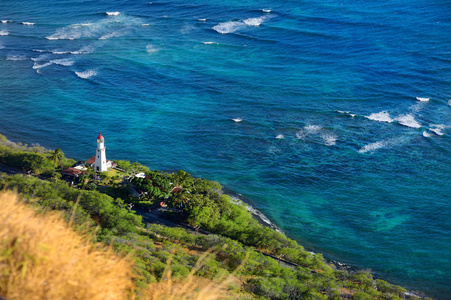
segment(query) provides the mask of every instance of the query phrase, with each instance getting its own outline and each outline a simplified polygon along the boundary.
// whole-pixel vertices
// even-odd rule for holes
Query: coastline
[[[286,235],[274,223],[260,211],[254,207],[254,203],[249,199],[227,187],[223,187],[223,193],[231,197],[233,203],[237,205],[244,205],[251,214],[254,219],[258,221],[261,225],[274,230],[284,235]],[[333,266],[337,270],[344,270],[352,273],[365,269],[360,269],[356,267],[350,266],[328,258],[324,256],[324,259],[328,264]],[[415,294],[418,292],[412,292],[411,290],[407,290],[405,293],[406,296],[413,295],[417,297],[422,297]],[[383,277],[373,276],[374,279],[384,279]],[[306,249],[309,253],[315,254],[315,252],[310,251]]]
[[[264,214],[256,208],[251,200],[236,192],[227,187],[223,186],[224,195],[225,194],[231,197],[233,203],[237,205],[244,205],[251,214],[253,218],[259,222],[263,226],[272,229],[286,236],[286,234]],[[304,249],[312,254],[320,253],[323,257],[326,262],[334,267],[337,271],[345,271],[351,273],[353,273],[364,270],[354,266],[339,262],[339,261],[331,259],[323,254],[322,252],[315,252],[309,249]],[[406,288],[406,292],[404,293],[406,297],[413,297],[424,298],[425,296],[418,295],[424,293],[420,291],[414,291]],[[374,279],[379,279],[386,280],[386,278],[378,276],[375,274],[370,272],[373,276]],[[304,247],[301,243],[300,245]]]

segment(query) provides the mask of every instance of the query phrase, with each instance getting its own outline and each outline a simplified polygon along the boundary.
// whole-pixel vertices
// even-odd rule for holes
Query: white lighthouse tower
[[[100,132],[99,136],[97,138],[97,146],[95,160],[95,171],[102,172],[106,171],[108,170],[107,163],[106,154],[105,150],[106,150],[104,143],[104,138]]]

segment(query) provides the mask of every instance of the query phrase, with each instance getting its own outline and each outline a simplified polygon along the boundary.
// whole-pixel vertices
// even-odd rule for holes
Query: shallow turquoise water
[[[451,128],[451,73],[449,5],[444,2],[416,1],[375,3],[367,1],[310,1],[303,3],[292,1],[192,1],[188,4],[181,1],[116,1],[6,1],[0,3],[0,35],[0,131],[13,140],[38,143],[50,148],[60,147],[67,155],[82,160],[92,156],[99,129],[106,138],[108,158],[136,160],[156,169],[173,170],[181,168],[194,175],[216,180],[248,198],[289,236],[298,240],[309,249],[324,253],[326,257],[361,268],[371,269],[376,275],[440,299],[449,299],[451,276],[450,140]]]

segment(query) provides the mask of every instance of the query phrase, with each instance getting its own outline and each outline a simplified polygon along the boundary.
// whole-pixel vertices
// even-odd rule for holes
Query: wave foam
[[[51,61],[52,63],[64,66],[71,66],[75,63],[74,61],[67,58],[63,58],[65,59],[56,59]]]
[[[23,26],[24,25],[32,26],[36,24],[35,23],[29,22],[22,22]]]
[[[304,127],[304,128],[308,134],[315,134],[319,133],[319,132],[322,128],[321,126],[317,125],[308,125]]]
[[[451,98],[448,102],[448,103],[451,107]]]
[[[213,29],[219,33],[224,34],[232,33],[245,27],[248,26],[258,27],[262,23],[270,18],[270,16],[266,16],[255,18],[249,18],[242,21],[231,21],[220,23],[216,25],[211,29]]]
[[[220,23],[214,26],[213,29],[219,33],[224,34],[232,33],[246,26],[247,25],[240,21],[230,21],[228,22]]]
[[[258,26],[264,22],[267,18],[268,17],[260,17],[256,18],[250,18],[246,19],[243,21],[246,25],[251,26]]]
[[[372,152],[378,149],[382,148],[387,144],[383,141],[380,141],[366,145],[359,150],[357,151],[360,153]]]
[[[47,60],[49,60],[49,56],[48,54],[45,54],[41,55],[35,58],[31,58],[32,61],[37,62]]]
[[[107,12],[105,13],[109,16],[117,16],[121,13],[119,12]]]
[[[159,51],[152,46],[154,45],[148,44],[146,47],[146,51],[148,54],[152,54],[157,52]]]
[[[242,122],[242,119],[240,118],[233,118],[232,120],[235,122],[240,123],[238,122]]]
[[[440,124],[436,125],[431,125],[431,129],[430,127],[429,130],[440,136],[444,135],[443,130],[447,128],[448,128],[448,126]]]
[[[206,22],[208,20],[206,19],[198,19],[198,21],[202,22]]]
[[[68,51],[61,51],[55,50],[50,52],[53,52],[51,53],[58,55],[69,54],[72,52]]]
[[[403,144],[405,142],[405,138],[401,137],[399,138],[395,138],[379,141],[366,145],[357,151],[360,153],[374,152],[375,151],[382,148],[389,148]]]
[[[334,135],[330,133],[323,133],[322,132],[321,137],[324,141],[324,144],[327,146],[331,146],[335,145],[337,140],[337,136]]]
[[[28,58],[24,55],[8,54],[6,60],[15,61],[22,61],[27,59]]]
[[[423,131],[423,136],[426,137],[431,137],[432,135],[432,134],[426,131]]]
[[[1,30],[0,32],[0,36],[5,36],[9,35],[9,32],[6,30]]]
[[[81,78],[86,79],[90,78],[90,77],[98,75],[96,74],[98,73],[94,70],[86,70],[88,71],[80,72],[75,72],[76,75]]]
[[[6,20],[1,20],[2,23],[8,23],[10,21]]]
[[[70,52],[70,53],[75,55],[84,54],[89,54],[93,52],[94,52],[94,47],[90,46],[87,46],[83,47],[79,50]]]
[[[400,124],[408,127],[415,128],[420,128],[421,126],[421,124],[415,120],[414,116],[411,114],[403,114],[405,115],[401,115],[394,119]]]
[[[270,13],[272,11],[269,9],[262,9],[262,11],[266,13]]]
[[[383,111],[378,113],[373,113],[365,117],[371,120],[382,122],[388,122],[390,123],[394,121],[390,116],[388,112],[387,111]]]
[[[430,98],[418,97],[417,97],[416,98],[417,100],[423,102],[427,102],[431,99]]]
[[[111,38],[119,37],[125,35],[125,32],[122,30],[118,30],[120,31],[115,31],[108,33],[104,35],[97,39],[102,40],[103,40]]]
[[[203,42],[203,44],[207,45],[218,44],[220,43],[209,41],[205,41],[207,42]]]
[[[284,135],[280,134],[275,137],[277,139],[284,139]]]
[[[40,69],[51,65],[54,63],[52,62],[48,62],[43,64],[39,64],[35,62],[32,68],[36,70],[36,69]]]
[[[116,18],[105,18],[96,22],[87,24],[73,24],[62,28],[58,28],[55,33],[51,35],[46,37],[46,39],[51,40],[71,40],[83,38],[103,38],[104,39],[117,35],[113,32],[121,32],[121,35],[127,33],[127,30],[135,26],[141,25],[143,23],[141,19],[132,17],[120,16]]]

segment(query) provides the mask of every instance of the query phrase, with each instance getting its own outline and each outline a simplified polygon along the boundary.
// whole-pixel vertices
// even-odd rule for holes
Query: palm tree
[[[175,175],[176,183],[176,187],[181,187],[184,189],[188,189],[189,191],[192,186],[192,182],[190,174],[182,170],[179,170],[177,174]]]
[[[171,198],[172,206],[177,206],[175,205],[179,204],[182,211],[183,211],[185,206],[190,200],[191,196],[190,192],[187,189],[179,188],[177,190],[172,193]]]
[[[64,153],[61,150],[60,148],[56,148],[52,154],[51,153],[50,159],[53,161],[54,165],[54,173],[57,163],[63,162],[62,161],[64,157]]]

